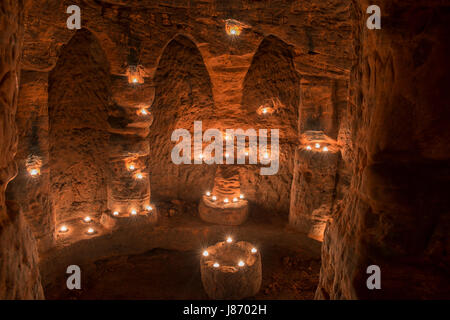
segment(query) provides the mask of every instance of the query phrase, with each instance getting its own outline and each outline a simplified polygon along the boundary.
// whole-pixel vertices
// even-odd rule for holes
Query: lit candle
[[[131,214],[134,215],[138,214],[137,213],[137,211],[133,209],[132,211],[131,209]]]
[[[264,155],[264,159],[268,159],[269,158],[269,154],[266,152]]]
[[[226,153],[225,156],[227,159],[229,157],[229,153]]]
[[[240,267],[243,267],[245,264],[241,259],[238,263],[239,268]]]
[[[91,218],[88,216],[87,215],[84,219],[85,222],[87,223],[91,222]]]
[[[203,256],[207,257],[209,255],[208,251],[204,250],[206,251],[203,251]]]
[[[119,214],[119,212],[118,211],[114,211],[113,214],[114,216],[118,216]]]
[[[251,251],[253,254],[257,252],[257,249],[256,248],[252,248]]]
[[[140,173],[136,175],[137,180],[138,179],[142,179],[143,177],[144,176]]]
[[[210,191],[207,191],[206,193],[206,197],[207,195],[208,197],[211,195]]]
[[[231,29],[230,32],[232,35],[236,35],[237,31],[235,29]]]
[[[233,202],[238,202],[238,198],[234,197],[233,200]]]
[[[250,154],[247,152],[245,152],[245,155],[248,156]]]
[[[320,148],[320,144],[318,143],[316,143],[315,146],[316,149],[319,149]]]
[[[226,197],[224,200],[224,203],[228,203],[229,201],[228,197],[227,199]]]
[[[152,211],[153,210],[152,206],[148,205],[147,207],[146,205],[146,210],[148,211]]]
[[[94,229],[93,228],[89,228],[87,231],[88,234],[90,234],[94,233]]]
[[[213,265],[214,268],[218,268],[220,266],[219,263],[215,262]]]
[[[35,176],[39,174],[39,170],[37,169],[31,169],[30,171],[30,175],[33,176]]]
[[[242,194],[241,193],[239,197],[241,198],[239,199],[244,199],[244,195]]]
[[[212,196],[212,200],[215,201],[217,200],[217,197],[216,196]]]
[[[130,171],[133,171],[135,168],[136,167],[132,164],[131,163],[128,167]]]
[[[265,114],[267,113],[267,109],[265,108],[263,108],[262,113]]]
[[[227,243],[232,243],[233,241],[231,237],[228,237],[226,240]]]
[[[63,227],[62,225],[59,231],[62,233],[69,231],[68,230],[67,226],[63,225]]]
[[[325,146],[323,149],[324,152],[327,152],[328,150],[327,146],[326,148]]]
[[[140,110],[140,113],[143,115],[147,115],[148,114],[147,110],[143,108],[143,109]]]
[[[312,149],[311,146],[308,145],[306,148],[307,150],[311,150]]]
[[[133,80],[133,83],[137,83],[138,81],[138,79],[137,78],[133,78],[132,82]]]

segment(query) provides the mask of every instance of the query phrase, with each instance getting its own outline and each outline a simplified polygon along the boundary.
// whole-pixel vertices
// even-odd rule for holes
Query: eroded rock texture
[[[341,147],[346,145],[349,135],[349,129],[347,119],[347,82],[342,80],[308,76],[301,79],[300,94],[301,92],[298,127],[300,132],[299,139],[299,144],[296,151],[292,185],[290,194],[289,221],[292,226],[317,240],[322,241],[325,227],[327,223],[331,218],[333,208],[340,204],[348,185],[348,174],[341,162]]]
[[[200,198],[202,193],[210,187],[213,178],[214,166],[202,165],[177,165],[172,162],[171,153],[175,142],[171,142],[172,132],[176,129],[185,129],[190,131],[193,138],[194,121],[202,121],[203,130],[207,129],[209,124],[213,121],[214,107],[210,79],[201,55],[195,44],[188,37],[180,36],[171,41],[167,46],[161,58],[154,80],[156,88],[155,100],[151,109],[155,118],[150,134],[150,174],[154,195],[160,198],[175,199],[180,198],[192,200]]]
[[[8,184],[7,197],[19,203],[24,214],[38,242],[39,249],[44,251],[49,249],[53,242],[54,221],[50,210],[49,195],[48,137],[48,73],[29,71],[22,71],[21,76],[18,105],[16,119],[19,137],[18,151],[15,158],[18,165],[18,175]],[[29,173],[33,170],[37,170],[37,174],[33,176]]]
[[[311,87],[319,86],[326,82],[347,81],[351,65],[350,42],[351,27],[349,1],[230,1],[73,1],[41,0],[32,7],[27,22],[22,67],[28,75],[42,79],[39,90],[45,88],[45,75],[63,63],[60,57],[68,56],[66,44],[71,40],[75,32],[66,28],[67,5],[78,4],[82,11],[82,26],[95,35],[111,67],[112,81],[112,101],[108,121],[111,136],[109,144],[118,147],[110,150],[111,169],[110,210],[116,200],[130,196],[140,205],[149,199],[149,185],[136,188],[132,179],[127,185],[120,180],[128,174],[120,163],[137,159],[141,169],[147,168],[155,200],[178,198],[197,202],[204,191],[212,187],[216,167],[204,165],[188,165],[174,166],[170,161],[169,152],[174,145],[170,140],[170,132],[179,126],[192,130],[193,120],[203,120],[204,128],[258,128],[279,127],[281,132],[280,169],[276,176],[260,176],[260,167],[253,165],[240,166],[241,187],[247,198],[258,209],[288,214],[299,120],[300,84],[307,78]],[[41,195],[47,192],[48,165],[43,148],[41,177],[28,191],[30,199],[21,203],[30,217],[44,226],[42,230],[36,230],[36,235],[43,238],[55,224],[55,218],[47,214],[49,201]],[[146,75],[145,82],[136,90],[128,85],[125,79],[131,51],[135,53],[134,60],[144,67]],[[21,116],[20,131],[26,136],[31,122],[35,121],[35,112],[27,113],[35,103],[27,97],[23,102],[25,114]],[[225,33],[225,19],[237,19],[245,27],[238,38],[231,37]],[[37,101],[43,118],[39,120],[39,140],[45,142],[45,104]],[[143,120],[136,112],[141,108],[149,108],[156,119],[151,129],[147,118]],[[146,147],[140,148],[142,139],[147,139],[150,144],[148,169]],[[100,77],[99,83],[87,89],[101,88],[107,77]],[[274,112],[263,116],[260,106],[272,108]],[[29,155],[25,152],[17,158],[21,165]],[[325,99],[312,96],[311,106]],[[27,96],[35,89],[23,87],[23,92]],[[315,107],[329,113],[329,100],[324,107]],[[97,127],[105,128],[103,118]],[[332,114],[334,125],[337,114]],[[332,95],[339,91],[332,89]]]
[[[15,118],[18,98],[19,78],[20,73],[19,62],[22,47],[24,18],[27,1],[8,0],[0,2],[0,133],[0,299],[38,299],[43,298],[43,294],[38,267],[38,259],[35,240],[17,204],[13,202],[5,203],[5,190],[9,181],[16,175],[17,169],[14,157],[17,150],[17,136]]]
[[[449,37],[448,23],[450,16],[448,6],[441,1],[378,1],[382,11],[382,30],[371,31],[366,28],[366,9],[371,3],[367,1],[354,1],[357,20],[355,31],[355,49],[357,53],[357,60],[352,72],[350,118],[352,131],[351,142],[343,148],[344,158],[352,173],[351,185],[341,207],[333,213],[335,219],[326,230],[322,254],[322,265],[320,283],[316,293],[317,298],[346,299],[367,298],[436,298],[448,296],[449,248],[449,174],[450,140],[448,126],[449,112],[448,69],[449,41],[441,41]],[[366,268],[373,263],[381,268],[381,290],[368,290],[366,286]]]
[[[110,92],[109,66],[103,51],[94,35],[86,29],[80,29],[62,51],[55,69],[49,74],[49,142],[51,191],[51,201],[56,227],[63,223],[70,222],[74,225],[84,217],[89,216],[95,219],[100,217],[102,212],[106,209],[106,188],[108,161],[108,107]]]

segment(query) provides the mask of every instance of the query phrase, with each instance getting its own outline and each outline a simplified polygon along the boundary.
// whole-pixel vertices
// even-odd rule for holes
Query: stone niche
[[[299,135],[299,142],[295,153],[294,174],[291,189],[289,221],[290,225],[317,241],[322,241],[325,228],[327,224],[332,218],[332,211],[341,201],[346,182],[344,178],[347,174],[341,167],[341,147],[346,144],[347,124],[345,120],[347,112],[347,82],[342,80],[320,77],[305,76],[301,80],[300,90],[301,94],[300,113],[298,125]]]
[[[248,216],[248,201],[244,199],[244,195],[241,193],[240,186],[240,180],[239,169],[234,166],[219,166],[217,170],[212,191],[207,191],[200,201],[199,206],[199,214],[200,218],[207,222],[225,225],[239,225],[245,222]]]
[[[336,178],[340,154],[339,148],[336,144],[335,140],[329,138],[320,131],[307,131],[302,137],[302,144],[296,151],[296,159],[291,194],[291,202],[289,218],[289,223],[296,228],[305,233],[310,237],[317,240],[322,241],[325,227],[327,223],[331,218],[331,214],[336,196]]]

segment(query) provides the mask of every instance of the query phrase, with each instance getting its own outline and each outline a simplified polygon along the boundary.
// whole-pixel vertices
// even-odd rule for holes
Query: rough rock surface
[[[7,193],[7,198],[16,201],[20,206],[38,242],[39,251],[49,250],[53,242],[54,222],[50,210],[49,196],[48,135],[48,73],[29,71],[22,71],[20,82],[19,96],[16,119],[19,137],[18,151],[15,158],[18,165],[18,175],[8,184]],[[39,174],[35,176],[30,175],[30,167],[39,170]],[[33,166],[36,161],[38,166]]]
[[[343,156],[352,172],[351,185],[341,206],[333,212],[334,220],[326,229],[322,253],[322,266],[319,286],[316,293],[318,299],[370,299],[374,298],[395,299],[448,297],[449,279],[449,210],[450,206],[448,194],[449,187],[450,133],[448,129],[449,109],[449,67],[447,58],[450,52],[449,42],[441,40],[450,38],[448,23],[450,16],[448,5],[441,1],[379,1],[382,11],[382,29],[370,31],[366,27],[366,9],[371,3],[367,1],[354,1],[357,24],[355,30],[355,49],[357,57],[350,82],[351,86],[350,122],[352,130],[351,141],[343,150]],[[368,290],[366,268],[374,264],[381,268],[381,290]]]
[[[87,215],[97,220],[106,209],[106,189],[108,161],[108,106],[110,94],[109,66],[105,56],[98,42],[93,34],[85,29],[80,29],[62,51],[55,69],[49,74],[49,141],[51,193],[51,204],[56,226],[72,221],[81,220]]]
[[[78,4],[82,11],[82,26],[92,32],[98,40],[111,67],[113,101],[122,109],[110,110],[110,122],[113,132],[135,134],[139,130],[139,136],[144,137],[150,132],[150,152],[149,173],[154,199],[180,198],[198,201],[204,191],[213,185],[215,166],[186,165],[172,166],[168,157],[170,133],[174,126],[173,116],[177,115],[180,121],[177,125],[192,129],[192,120],[204,120],[204,128],[264,128],[274,125],[281,129],[281,136],[290,138],[281,140],[280,172],[275,176],[260,177],[258,166],[250,165],[241,169],[242,188],[249,200],[260,209],[288,214],[296,140],[300,78],[312,76],[311,85],[315,85],[317,79],[348,79],[351,63],[351,27],[349,1],[231,1],[164,1],[80,1],[64,2],[53,0],[40,0],[32,7],[26,23],[23,69],[45,73],[54,69],[64,47],[76,33],[66,28],[66,9],[69,4]],[[136,95],[123,85],[131,51],[135,52],[136,60],[145,67],[146,76],[142,92]],[[155,123],[151,130],[143,125],[133,126],[132,109],[142,105],[150,106],[155,117]],[[245,25],[239,38],[230,38],[225,32],[225,19],[234,18]],[[275,113],[263,118],[254,111],[262,105],[277,108]],[[152,87],[155,92],[155,102],[150,94]]]
[[[39,270],[39,260],[36,242],[31,230],[23,216],[18,205],[13,202],[7,202],[7,218],[3,217],[0,227],[0,299],[12,299],[16,300],[20,299],[44,299],[44,294],[41,282],[41,278]]]
[[[15,117],[17,105],[20,73],[19,65],[23,36],[23,28],[24,18],[27,2],[23,1],[8,0],[0,2],[0,139],[0,299],[40,299],[44,297],[39,274],[37,249],[35,240],[18,206],[13,202],[5,202],[5,190],[8,183],[17,174],[17,166],[14,160],[18,139],[15,122]]]
[[[289,222],[299,230],[306,233],[311,237],[317,240],[322,241],[324,229],[327,223],[331,218],[331,214],[336,198],[336,178],[340,156],[339,149],[328,144],[321,143],[321,148],[326,146],[330,150],[326,152],[315,148],[315,144],[319,140],[310,140],[308,145],[311,146],[312,150],[308,150],[303,146],[297,149],[293,184],[292,182]]]
[[[261,255],[259,251],[252,253],[251,251],[254,246],[248,242],[241,241],[236,243],[220,242],[213,246],[207,248],[208,256],[202,256],[200,262],[201,277],[204,289],[210,298],[215,299],[240,299],[250,297],[256,295],[261,288],[262,274]],[[241,261],[243,262],[242,266],[237,265]]]

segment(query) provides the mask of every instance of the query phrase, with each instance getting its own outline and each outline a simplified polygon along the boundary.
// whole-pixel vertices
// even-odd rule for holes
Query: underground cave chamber
[[[319,299],[449,299],[449,153],[448,64],[449,42],[439,40],[450,36],[445,24],[450,14],[449,7],[440,2],[417,1],[407,6],[399,2],[378,1],[382,11],[382,30],[367,30],[366,1],[155,1],[72,1],[81,8],[82,28],[71,30],[66,25],[68,5],[58,0],[0,2],[0,91],[1,119],[0,185],[0,299]],[[82,271],[82,289],[67,288],[67,267],[76,264]],[[367,267],[377,264],[382,272],[382,290],[369,290]]]

